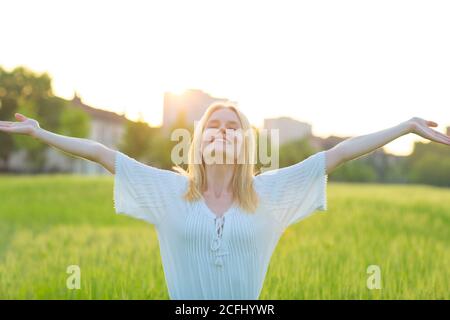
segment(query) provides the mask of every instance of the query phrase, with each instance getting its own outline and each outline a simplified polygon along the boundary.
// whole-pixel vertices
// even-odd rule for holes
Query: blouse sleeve
[[[328,177],[326,173],[326,155],[325,151],[320,151],[310,156],[304,160],[288,167],[281,168],[265,172],[255,177],[257,181],[263,201],[267,204],[269,212],[278,220],[283,228],[285,228],[307,217],[317,210],[323,211],[327,211],[327,194],[326,190]]]
[[[135,218],[144,220],[152,224],[158,225],[161,222],[171,205],[174,205],[176,198],[182,196],[182,188],[185,179],[182,175],[172,171],[160,169],[141,163],[119,151],[116,151],[115,164],[114,189],[114,206],[116,214],[125,214]]]

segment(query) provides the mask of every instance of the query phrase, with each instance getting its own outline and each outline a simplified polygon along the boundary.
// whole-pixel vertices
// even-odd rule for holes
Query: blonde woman
[[[196,127],[189,151],[188,170],[184,171],[179,168],[175,171],[159,169],[139,162],[118,151],[112,150],[97,142],[55,134],[40,128],[38,122],[16,113],[17,122],[0,121],[0,131],[28,135],[72,155],[97,162],[114,174],[114,211],[147,221],[154,225],[157,231],[167,288],[171,299],[258,299],[261,291],[271,256],[284,230],[291,225],[307,217],[317,210],[327,211],[326,187],[328,174],[345,162],[368,153],[405,134],[414,133],[432,141],[450,145],[450,137],[431,129],[437,123],[419,118],[413,118],[388,129],[346,140],[327,151],[321,151],[294,165],[254,175],[255,142],[253,134],[243,134],[251,129],[247,118],[232,102],[217,102],[210,105]],[[205,155],[231,156],[232,161],[206,161]]]

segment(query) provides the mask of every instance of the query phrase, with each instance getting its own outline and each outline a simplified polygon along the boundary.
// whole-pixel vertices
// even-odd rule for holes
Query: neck
[[[234,175],[235,169],[235,164],[214,164],[212,165],[205,165],[206,181],[206,186],[205,193],[213,194],[217,197],[223,195],[232,193],[232,180]]]

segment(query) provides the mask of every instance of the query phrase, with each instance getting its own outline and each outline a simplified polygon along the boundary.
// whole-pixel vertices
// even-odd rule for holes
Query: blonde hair
[[[203,198],[201,191],[206,187],[206,181],[205,166],[201,152],[201,147],[202,135],[208,120],[213,113],[220,109],[228,109],[233,111],[239,119],[241,124],[243,135],[243,142],[240,154],[241,159],[235,164],[236,168],[232,179],[233,201],[239,205],[245,211],[252,213],[256,210],[258,203],[258,198],[253,185],[253,179],[255,171],[256,142],[252,127],[246,116],[239,110],[236,104],[230,101],[217,101],[210,104],[205,112],[195,127],[192,141],[189,148],[188,157],[188,168],[185,170],[178,166],[173,167],[174,170],[188,177],[189,183],[187,191],[184,195],[184,199],[188,201],[197,201]]]

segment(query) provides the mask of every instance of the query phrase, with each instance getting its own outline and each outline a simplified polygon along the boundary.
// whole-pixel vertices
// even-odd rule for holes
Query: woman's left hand
[[[428,121],[417,117],[413,117],[408,121],[411,126],[411,132],[416,134],[426,139],[436,142],[448,145],[450,146],[450,137],[442,133],[432,129],[429,127],[436,127],[439,125],[433,121]]]

